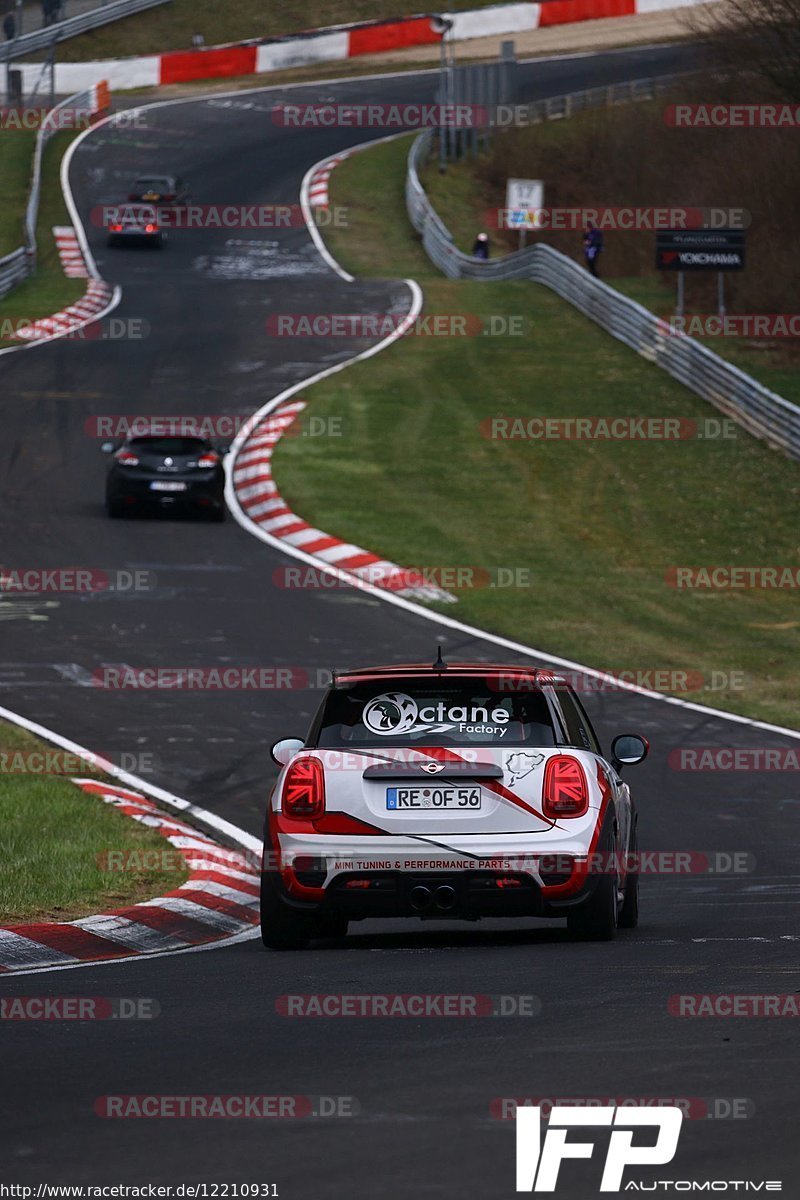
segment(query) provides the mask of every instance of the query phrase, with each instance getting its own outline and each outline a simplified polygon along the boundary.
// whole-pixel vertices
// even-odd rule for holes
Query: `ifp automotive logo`
[[[676,1155],[684,1113],[681,1106],[660,1104],[653,1108],[630,1107],[626,1105],[587,1106],[579,1105],[555,1105],[551,1106],[547,1131],[543,1140],[541,1130],[542,1108],[537,1106],[518,1106],[516,1112],[516,1192],[555,1193],[561,1165],[565,1159],[592,1159],[594,1150],[593,1141],[567,1141],[568,1131],[576,1127],[612,1127],[599,1188],[600,1193],[639,1192],[681,1193],[692,1192],[779,1192],[783,1190],[781,1180],[724,1179],[720,1180],[661,1179],[645,1182],[624,1178],[626,1168],[662,1166],[671,1163]],[[635,1132],[648,1127],[657,1129],[655,1142],[650,1132],[634,1145]]]
[[[521,1192],[555,1192],[561,1164],[564,1159],[590,1159],[595,1146],[591,1141],[567,1142],[567,1132],[572,1127],[613,1126],[599,1190],[608,1193],[622,1190],[624,1170],[629,1166],[655,1166],[670,1163],[676,1154],[683,1116],[682,1109],[673,1106],[650,1110],[606,1106],[593,1108],[574,1106],[555,1106],[551,1109],[548,1127],[543,1142],[541,1131],[541,1109],[537,1107],[520,1107],[516,1114],[516,1191]],[[634,1129],[653,1126],[658,1130],[655,1144],[633,1146]]]

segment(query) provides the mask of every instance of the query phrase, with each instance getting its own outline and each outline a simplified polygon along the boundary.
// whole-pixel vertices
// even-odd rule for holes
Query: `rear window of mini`
[[[430,680],[374,681],[331,690],[326,697],[312,727],[308,745],[323,748],[356,748],[407,745],[461,746],[466,745],[551,747],[557,743],[549,707],[543,693],[528,682],[518,690],[498,679],[448,679],[444,677]]]

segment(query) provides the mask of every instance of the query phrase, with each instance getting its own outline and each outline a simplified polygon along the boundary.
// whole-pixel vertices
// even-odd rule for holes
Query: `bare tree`
[[[796,102],[800,101],[800,0],[719,0],[714,4],[697,10],[691,21],[692,28],[713,40],[716,58],[729,70],[756,74],[771,84],[783,98]]]

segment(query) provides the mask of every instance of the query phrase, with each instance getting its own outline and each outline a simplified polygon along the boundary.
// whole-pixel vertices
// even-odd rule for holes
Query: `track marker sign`
[[[509,228],[519,230],[521,249],[524,245],[527,231],[538,229],[541,225],[541,211],[544,206],[544,182],[540,180],[509,178],[507,184],[505,219]]]

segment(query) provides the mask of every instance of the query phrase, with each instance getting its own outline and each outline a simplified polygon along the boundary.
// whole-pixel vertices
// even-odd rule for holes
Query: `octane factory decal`
[[[510,715],[503,709],[498,708],[491,710],[484,706],[453,705],[448,708],[443,701],[427,703],[421,707],[413,698],[404,693],[387,693],[372,699],[365,707],[362,718],[364,725],[371,732],[380,736],[394,736],[407,733],[442,732],[453,729],[466,734],[493,734],[500,738],[505,736]]]
[[[544,761],[544,755],[519,752],[509,756],[505,763],[505,768],[511,775],[510,783],[512,785],[530,773]]]

